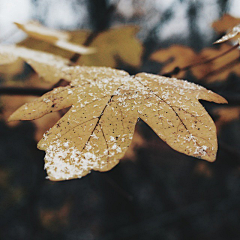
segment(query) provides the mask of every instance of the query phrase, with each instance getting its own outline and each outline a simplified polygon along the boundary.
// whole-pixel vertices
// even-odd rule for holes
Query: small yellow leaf
[[[15,23],[17,26],[19,28],[33,38],[47,42],[52,44],[58,47],[66,50],[69,51],[81,54],[91,54],[97,51],[93,48],[90,48],[69,42],[70,37],[72,36],[70,34],[66,32],[49,29],[34,21],[31,21],[25,24]]]
[[[97,48],[98,52],[93,55],[89,55],[81,56],[78,63],[81,65],[92,66],[100,66],[117,67],[117,60],[119,59],[130,66],[137,67],[141,64],[141,58],[143,50],[143,46],[140,42],[135,36],[139,30],[139,28],[135,26],[124,26],[115,28],[99,33],[95,39],[91,42],[90,46]]]

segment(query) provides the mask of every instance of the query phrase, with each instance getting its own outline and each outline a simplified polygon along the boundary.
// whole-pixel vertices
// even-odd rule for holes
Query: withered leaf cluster
[[[151,60],[159,62],[163,64],[163,67],[160,74],[166,74],[171,73],[173,76],[181,78],[184,77],[188,70],[190,71],[192,75],[196,77],[196,79],[200,81],[204,81],[210,83],[218,81],[226,81],[226,80],[230,73],[234,73],[238,76],[240,76],[239,59],[239,50],[236,48],[239,44],[239,39],[240,27],[236,24],[240,24],[240,19],[233,17],[229,15],[224,15],[221,19],[213,23],[213,28],[219,33],[227,32],[228,33],[214,43],[222,43],[220,47],[216,48],[212,47],[203,49],[198,53],[189,47],[185,46],[177,45],[173,45],[166,49],[162,49],[158,50],[151,55]],[[238,44],[234,46],[235,43],[227,40],[237,40]],[[176,67],[181,70],[176,72],[173,71]],[[224,42],[229,41],[226,43]]]

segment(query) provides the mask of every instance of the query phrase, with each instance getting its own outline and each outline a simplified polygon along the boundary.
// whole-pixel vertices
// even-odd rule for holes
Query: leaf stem
[[[239,57],[237,57],[237,58],[233,60],[225,65],[218,68],[208,73],[198,80],[200,80],[200,81],[208,77],[215,75],[216,73],[220,73],[225,71],[227,69],[234,66],[239,63]]]

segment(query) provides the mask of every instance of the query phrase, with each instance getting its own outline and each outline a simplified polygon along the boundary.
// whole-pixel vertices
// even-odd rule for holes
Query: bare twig
[[[220,73],[225,71],[227,69],[234,66],[239,63],[239,59],[240,61],[239,57],[235,59],[225,65],[218,68],[208,73],[198,80],[201,80],[199,81],[203,80],[208,77],[215,75],[216,73]]]
[[[235,45],[226,51],[214,57],[201,62],[195,63],[181,68],[179,67],[175,67],[172,71],[162,74],[163,76],[170,77],[173,75],[175,75],[182,71],[186,71],[192,68],[197,67],[197,66],[206,64],[215,60],[222,57],[223,56],[229,53],[234,50],[238,47],[239,47],[239,44],[237,44]]]

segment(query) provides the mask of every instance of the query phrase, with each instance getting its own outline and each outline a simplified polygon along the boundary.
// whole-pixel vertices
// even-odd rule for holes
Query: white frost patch
[[[195,150],[193,154],[196,155],[194,154],[201,156],[205,156],[206,154],[207,147],[205,146],[196,146]]]
[[[49,100],[51,99],[45,98],[44,97],[43,102],[47,103],[51,101]]]
[[[79,179],[87,171],[89,171],[95,167],[98,166],[98,162],[99,156],[98,157],[94,154],[89,152],[85,153],[80,152],[79,150],[74,147],[65,147],[69,144],[64,142],[57,140],[47,148],[45,158],[45,169],[47,169],[47,172],[51,179],[60,180],[69,179],[78,177]]]
[[[115,141],[115,137],[111,136],[110,137],[110,141],[114,141],[113,142]]]
[[[73,91],[70,89],[68,89],[68,94],[73,94]]]

